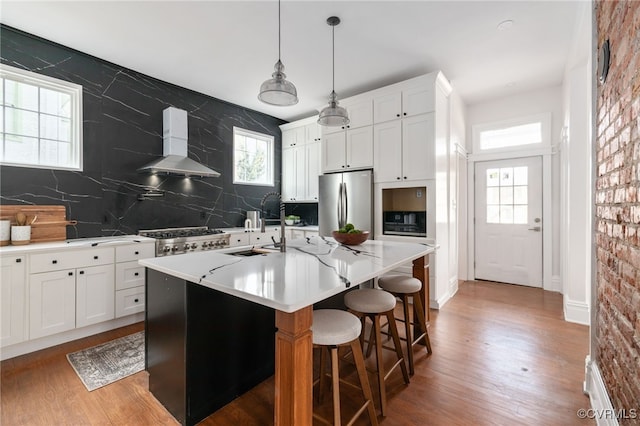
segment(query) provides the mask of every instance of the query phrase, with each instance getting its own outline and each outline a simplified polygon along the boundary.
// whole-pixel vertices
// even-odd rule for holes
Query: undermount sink
[[[241,256],[246,257],[260,255],[266,255],[270,253],[276,253],[280,251],[278,249],[256,248],[252,248],[254,249],[244,250],[230,253],[226,253],[234,256]]]

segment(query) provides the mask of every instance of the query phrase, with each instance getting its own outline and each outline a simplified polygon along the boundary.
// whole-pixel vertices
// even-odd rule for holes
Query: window
[[[0,125],[1,141],[0,164],[24,167],[49,168],[72,170],[82,170],[82,86],[12,67],[0,65],[0,98],[2,110]]]
[[[528,223],[528,167],[518,167],[491,168],[486,170],[486,199],[487,209],[486,222],[497,224],[524,224]]]
[[[550,145],[550,125],[551,119],[550,114],[542,114],[534,116],[520,118],[502,122],[478,125],[473,126],[474,153],[492,151],[505,151],[517,149],[525,149]]]
[[[234,182],[236,184],[243,184],[269,186],[274,186],[274,137],[272,136],[246,130],[240,128],[234,127]]]

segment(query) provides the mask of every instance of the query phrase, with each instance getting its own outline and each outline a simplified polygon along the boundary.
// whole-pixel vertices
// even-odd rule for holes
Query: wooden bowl
[[[362,243],[368,239],[369,235],[369,231],[364,231],[361,233],[341,233],[337,231],[332,231],[332,235],[335,240],[340,243],[346,245],[358,245]]]

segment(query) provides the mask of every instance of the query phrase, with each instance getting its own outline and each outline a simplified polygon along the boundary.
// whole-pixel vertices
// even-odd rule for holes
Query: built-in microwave
[[[426,211],[383,211],[383,235],[390,235],[413,236],[420,237],[426,237],[427,233],[426,222]]]

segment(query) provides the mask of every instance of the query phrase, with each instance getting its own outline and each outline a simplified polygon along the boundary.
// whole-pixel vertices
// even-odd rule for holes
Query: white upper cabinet
[[[322,172],[342,171],[356,169],[369,168],[373,167],[373,125],[354,129],[350,129],[336,133],[332,133],[325,135],[322,145]]]
[[[382,123],[388,121],[422,114],[434,111],[434,91],[433,87],[426,84],[422,84],[402,89],[399,87],[393,90],[382,92],[374,97],[373,103],[374,109],[374,123]]]
[[[371,97],[364,100],[352,101],[345,102],[341,104],[347,111],[350,121],[348,125],[344,126],[322,126],[322,134],[329,134],[338,132],[372,125],[373,123],[373,105]]]
[[[290,123],[281,126],[283,143],[282,158],[282,201],[317,201],[318,193],[317,184],[320,167],[320,144],[321,136],[320,127],[317,123],[317,116]]]
[[[306,142],[305,127],[298,127],[282,131],[282,148],[285,149],[287,148],[305,144]]]

